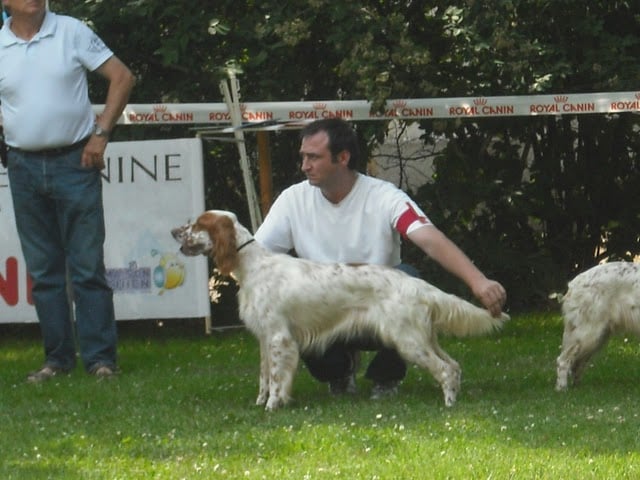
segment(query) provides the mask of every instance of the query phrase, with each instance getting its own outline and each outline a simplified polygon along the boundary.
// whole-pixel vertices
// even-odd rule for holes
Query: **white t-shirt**
[[[270,250],[278,252],[287,252],[294,248],[299,257],[321,262],[371,263],[392,266],[401,264],[401,235],[406,235],[415,229],[431,223],[424,213],[404,192],[388,182],[358,173],[356,181],[350,193],[338,204],[332,203],[325,198],[319,188],[311,185],[306,181],[293,185],[282,192],[275,201],[264,221],[255,234],[256,240]]]
[[[92,133],[95,117],[88,94],[86,72],[95,70],[114,54],[91,29],[79,20],[47,11],[40,30],[29,42],[16,37],[10,29],[11,17],[0,30],[0,98],[5,138],[8,145],[27,150],[37,150],[73,144]]]

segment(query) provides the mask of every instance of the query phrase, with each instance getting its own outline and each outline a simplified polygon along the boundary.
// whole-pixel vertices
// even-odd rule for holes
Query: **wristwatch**
[[[110,135],[110,131],[103,129],[100,125],[96,124],[95,125],[93,134],[100,137],[106,138],[108,139]]]

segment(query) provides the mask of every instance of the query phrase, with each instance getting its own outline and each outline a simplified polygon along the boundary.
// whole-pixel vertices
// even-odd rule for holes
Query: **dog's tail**
[[[443,292],[439,292],[435,297],[433,302],[428,303],[431,311],[433,325],[439,333],[462,337],[475,336],[489,333],[497,329],[501,328],[504,323],[511,318],[503,312],[499,317],[494,317],[485,309],[476,306],[454,295]]]

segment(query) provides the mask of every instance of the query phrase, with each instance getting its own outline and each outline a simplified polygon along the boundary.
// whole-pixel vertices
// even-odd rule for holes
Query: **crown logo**
[[[325,110],[327,106],[327,104],[325,103],[314,103],[313,106],[314,109],[317,110]]]
[[[487,104],[487,99],[485,98],[477,98],[473,100],[473,103],[477,106],[483,106]]]
[[[163,113],[167,111],[167,107],[166,105],[158,104],[153,106],[153,111],[159,113]]]
[[[402,109],[406,107],[407,106],[407,102],[403,100],[396,100],[392,102],[392,107],[395,109]]]
[[[240,111],[244,113],[247,109],[247,105],[244,103],[240,103],[239,106]]]
[[[635,94],[635,98],[638,100],[640,100],[640,92],[639,92]]]
[[[554,96],[554,101],[557,103],[566,103],[568,100],[568,96],[564,95],[557,95],[559,96]]]

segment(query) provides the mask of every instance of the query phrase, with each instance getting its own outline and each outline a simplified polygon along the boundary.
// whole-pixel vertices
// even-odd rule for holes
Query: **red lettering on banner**
[[[8,257],[5,262],[5,272],[4,277],[0,272],[0,295],[9,306],[14,306],[18,304],[19,298],[18,260],[14,257]],[[26,277],[26,300],[28,304],[33,305],[32,290],[32,279],[28,274]]]
[[[519,96],[517,103],[513,103],[512,97],[493,97],[426,99],[411,99],[389,100],[384,110],[372,112],[367,108],[367,102],[361,100],[356,107],[337,100],[321,102],[282,102],[282,106],[266,107],[259,103],[240,104],[243,121],[248,122],[258,122],[271,121],[277,118],[293,121],[306,121],[336,117],[356,120],[362,119],[451,117],[526,115],[554,115],[605,112],[640,111],[640,91],[634,92],[609,92],[580,94],[528,95]],[[201,115],[205,117],[204,121],[215,123],[226,123],[231,121],[231,117],[222,104],[203,104],[205,110],[185,104],[156,104],[127,107],[123,116],[124,123],[190,123],[198,120]],[[177,112],[170,112],[175,108],[185,108],[189,111]],[[494,105],[503,101],[512,103]],[[262,108],[270,109],[265,112]]]
[[[322,118],[338,118],[349,119],[353,118],[353,111],[351,110],[338,110],[334,111],[328,110],[322,112]]]
[[[0,294],[9,306],[15,306],[18,302],[19,298],[18,279],[18,261],[13,257],[9,257],[5,263],[5,276],[0,274]]]
[[[596,106],[594,102],[576,103],[566,103],[566,97],[558,97],[557,103],[553,104],[535,104],[529,105],[529,112],[533,114],[551,114],[563,112],[564,113],[573,113],[596,112]]]
[[[248,121],[259,121],[272,120],[274,117],[272,112],[243,112],[242,116],[243,120]]]
[[[424,107],[422,108],[403,108],[401,111],[401,115],[405,117],[431,117],[434,115],[434,111],[432,107]]]
[[[563,112],[574,113],[595,112],[596,110],[595,103],[591,102],[589,103],[581,103],[577,104],[569,103],[563,104],[562,107]]]
[[[192,122],[194,117],[193,113],[189,112],[183,112],[177,113],[167,112],[162,114],[162,121],[179,122]]]
[[[368,116],[371,118],[379,118],[383,117],[388,118],[397,118],[401,117],[410,118],[425,118],[434,116],[434,107],[414,107],[416,108],[407,107],[407,101],[399,101],[394,103],[392,108],[380,113],[378,112],[370,112]]]
[[[640,101],[619,101],[617,102],[612,102],[610,105],[610,109],[613,111],[621,111],[636,110],[640,110]]]
[[[212,121],[230,121],[231,117],[229,112],[210,112],[209,115],[209,120]]]
[[[128,116],[129,121],[133,123],[146,123],[169,122],[193,122],[194,118],[194,114],[191,112],[180,112],[176,113],[163,111],[154,111],[156,112],[138,113],[130,113]]]
[[[456,116],[471,116],[478,115],[479,111],[477,106],[460,106],[456,107],[449,107],[449,115]]]
[[[319,116],[319,112],[317,111],[289,111],[289,119],[301,120],[310,119],[312,120],[320,118]]]
[[[354,117],[353,110],[348,109],[342,110],[327,110],[317,109],[312,111],[289,111],[288,118],[296,120],[312,120],[324,118],[339,118],[350,119]]]
[[[514,113],[514,107],[511,105],[501,105],[499,106],[486,106],[482,107],[482,113],[486,115],[509,115]]]
[[[557,104],[533,104],[529,106],[529,112],[534,114],[555,113],[559,113],[559,108]]]
[[[159,121],[158,115],[154,112],[155,113],[130,113],[128,117],[130,121],[135,123],[148,122],[155,122]]]
[[[32,279],[30,275],[27,275],[27,282],[26,280],[27,288],[26,290],[27,294],[27,303],[30,305],[34,305],[32,293],[32,287],[33,283]]]
[[[375,112],[369,112],[369,117],[372,118],[388,117],[393,118],[398,117],[400,116],[397,109],[390,109],[381,113]]]

